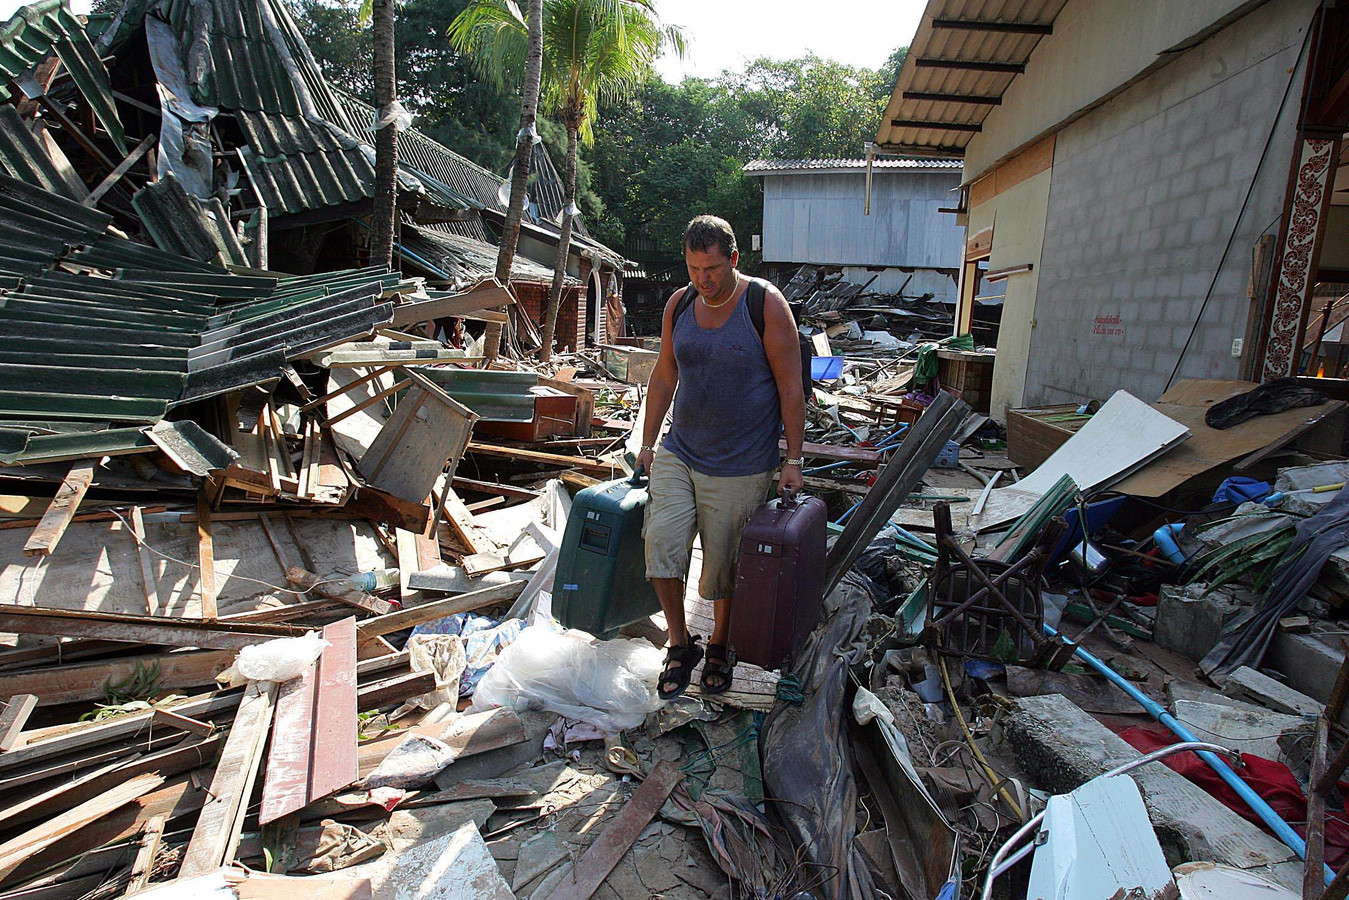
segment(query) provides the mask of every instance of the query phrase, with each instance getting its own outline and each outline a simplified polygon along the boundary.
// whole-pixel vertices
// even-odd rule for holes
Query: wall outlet
[[[1242,354],[1244,346],[1244,338],[1235,338],[1232,343],[1231,352],[1231,356],[1239,358]]]

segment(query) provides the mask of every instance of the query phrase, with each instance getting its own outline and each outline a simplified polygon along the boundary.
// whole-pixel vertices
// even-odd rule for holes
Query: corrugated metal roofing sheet
[[[498,251],[496,246],[444,230],[441,226],[419,227],[404,223],[400,242],[395,247],[395,251],[401,258],[435,277],[452,283],[455,289],[464,289],[494,274]],[[518,254],[514,258],[512,269],[512,280],[547,284],[552,282],[552,270]],[[567,284],[580,283],[574,278],[568,276]]]
[[[400,278],[382,267],[290,279],[233,275],[153,248],[141,247],[105,232],[110,217],[68,199],[0,175],[0,270],[9,258],[4,251],[5,240],[28,249],[0,306],[0,463],[56,458],[78,452],[127,452],[145,448],[134,428],[159,422],[172,406],[279,377],[285,361],[367,333],[392,319],[392,306],[381,298]],[[102,259],[140,262],[141,269],[107,267],[101,278],[50,270],[56,262],[102,247]]]
[[[74,200],[81,200],[89,193],[85,185],[72,170],[58,168],[36,136],[30,130],[14,106],[4,103],[0,108],[0,164],[11,176]]]
[[[801,171],[866,171],[866,159],[756,159],[744,165],[743,172],[748,175],[776,174]],[[875,159],[871,163],[874,170],[960,170],[963,163],[958,159],[908,157]]]
[[[77,18],[71,13],[64,0],[40,0],[22,7],[0,29],[0,71],[5,77],[0,79],[0,100],[10,100],[13,95],[10,82],[22,79],[35,64],[55,52],[92,109],[120,151],[126,153],[125,134],[112,97],[108,72]]]
[[[197,260],[247,266],[248,260],[231,226],[229,217],[219,199],[214,197],[207,201],[198,200],[187,193],[171,172],[157,181],[148,184],[132,196],[132,203],[147,231],[161,249]]]
[[[1053,22],[1067,0],[929,0],[900,72],[875,138],[877,146],[889,152],[961,157],[972,136],[978,133],[989,110],[1001,102],[1001,97],[1025,65],[1041,39],[1052,31]]]

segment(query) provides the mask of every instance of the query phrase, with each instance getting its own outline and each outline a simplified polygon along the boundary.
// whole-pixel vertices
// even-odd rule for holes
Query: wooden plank
[[[140,846],[133,864],[129,883],[124,896],[129,896],[144,890],[148,885],[153,872],[155,860],[161,847],[166,820],[165,816],[152,816],[147,823],[143,832]]]
[[[408,371],[408,379],[412,385],[357,463],[357,468],[371,486],[410,501],[421,501],[427,497],[447,467],[452,471],[456,468],[468,444],[477,414],[456,400],[428,378],[414,371]]]
[[[204,737],[209,736],[215,731],[215,727],[212,723],[199,720],[161,709],[155,709],[152,720],[153,724],[162,725],[177,729],[186,733]]]
[[[115,741],[134,738],[152,726],[153,710],[128,714],[108,721],[80,724],[58,735],[31,740],[25,746],[0,755],[0,770],[11,770],[30,763],[51,759],[89,747],[105,746]],[[195,698],[173,707],[178,714],[202,717],[226,711],[238,705],[241,698],[240,693],[223,693]]]
[[[211,509],[207,491],[204,486],[198,493],[197,502],[198,524],[197,522],[201,605],[200,616],[207,621],[217,619],[217,587],[214,568],[214,553],[211,526]]]
[[[427,693],[435,689],[436,685],[435,672],[414,672],[401,675],[359,688],[357,692],[357,706],[362,711],[375,709]]]
[[[568,878],[562,879],[547,900],[587,900],[619,863],[683,777],[676,763],[663,759],[654,768],[626,805],[622,807],[602,833],[573,867]]]
[[[431,519],[432,509],[427,504],[408,501],[368,486],[357,488],[343,509],[358,516],[418,533],[425,531]]]
[[[213,777],[208,795],[182,860],[179,877],[186,878],[207,873],[233,861],[249,800],[261,762],[263,749],[271,722],[276,691],[276,684],[252,682],[246,690]]]
[[[264,826],[354,782],[357,778],[356,630],[354,617],[325,627],[323,635],[330,645],[304,675],[283,685],[278,696],[273,739],[269,754],[259,822]]]
[[[474,554],[497,553],[500,547],[487,529],[476,523],[474,517],[454,490],[450,487],[445,493],[443,506],[445,519],[455,534]]]
[[[237,649],[273,637],[303,636],[305,628],[283,624],[239,623],[183,618],[155,618],[78,610],[56,610],[0,603],[0,631],[68,637],[87,638],[144,644],[209,649]]]
[[[522,461],[576,469],[585,474],[592,475],[605,479],[614,479],[624,474],[620,467],[584,457],[569,456],[539,451],[473,442],[468,445],[468,453],[473,453]]]
[[[26,557],[49,556],[54,550],[76,513],[81,502],[92,482],[94,474],[94,463],[82,459],[72,465],[43,517],[30,536],[22,551]]]
[[[395,529],[395,536],[399,574],[399,587],[401,604],[405,607],[416,605],[423,597],[421,591],[410,588],[408,583],[411,576],[421,570],[417,539],[417,535],[404,529]]]
[[[296,566],[291,566],[287,571],[287,581],[308,591],[366,612],[381,616],[394,610],[393,604],[363,591],[355,590],[340,590],[335,584],[327,584],[315,574]]]
[[[92,768],[77,774],[70,780],[53,784],[49,789],[0,811],[0,820],[6,830],[35,821],[44,820],[89,800],[117,785],[142,774],[156,774],[166,778],[209,765],[216,759],[224,739],[222,734],[184,743],[175,735],[169,735],[169,746],[149,753],[139,753],[112,761],[100,768]]]
[[[145,542],[145,530],[142,507],[136,505],[132,510],[131,518],[133,535],[135,539],[148,615],[154,616],[159,614],[159,602],[157,594],[157,582],[152,558]]]
[[[91,208],[96,207],[98,203],[117,183],[157,142],[157,135],[152,133],[142,140],[82,201],[83,205]]]
[[[577,403],[574,434],[578,437],[585,438],[590,437],[592,430],[592,421],[595,410],[595,403],[594,392],[587,388],[573,383],[568,379],[555,378],[551,379],[540,376],[538,385],[552,388],[577,397]]]
[[[808,459],[825,459],[839,461],[855,462],[873,468],[879,464],[882,455],[880,451],[866,448],[803,442],[803,456]],[[780,451],[786,452],[786,440],[779,441]]]
[[[412,384],[411,379],[404,379],[373,395],[329,418],[326,423],[329,428],[347,418],[370,407]]]
[[[23,862],[57,841],[160,786],[166,780],[158,774],[144,774],[122,783],[83,803],[0,845],[0,880],[6,878]]]
[[[215,676],[233,664],[237,652],[233,649],[139,655],[74,663],[0,674],[0,696],[19,693],[39,695],[39,706],[51,706],[66,703],[104,699],[106,685],[118,683],[135,676],[138,671],[157,671],[156,690],[180,689],[214,685]],[[256,643],[264,639],[253,637],[250,642]]]
[[[462,317],[480,310],[501,309],[513,302],[511,296],[501,285],[494,282],[485,282],[468,292],[417,302],[398,304],[393,311],[393,326],[399,328],[434,319],[450,317]]]
[[[530,548],[523,551],[508,552],[503,555],[489,553],[468,555],[462,559],[462,567],[468,576],[475,577],[497,571],[518,569],[533,565],[543,560],[546,554],[539,548]]]
[[[0,714],[0,752],[6,752],[24,745],[22,731],[29,717],[39,701],[39,697],[30,693],[15,693],[5,704]]]
[[[360,622],[357,627],[361,640],[391,633],[462,612],[474,611],[490,605],[514,600],[521,592],[525,585],[523,581],[514,581],[494,586],[393,612]]]

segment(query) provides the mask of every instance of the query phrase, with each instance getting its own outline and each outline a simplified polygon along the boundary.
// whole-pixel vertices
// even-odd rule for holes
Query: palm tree
[[[545,106],[560,119],[567,131],[568,145],[564,174],[566,189],[560,236],[544,326],[541,360],[550,359],[575,215],[576,163],[579,143],[593,141],[593,125],[600,102],[615,102],[633,94],[666,46],[683,55],[683,33],[678,27],[662,25],[651,0],[544,0],[542,14],[542,59],[541,88]],[[527,52],[528,31],[513,0],[473,0],[451,27],[451,39],[476,62],[485,75],[503,85],[511,85]]]
[[[526,195],[532,148],[537,133],[536,126],[542,63],[542,20],[543,0],[530,0],[526,30],[528,36],[520,124],[510,182],[511,187],[506,220],[499,247],[495,276],[502,285],[508,284],[516,251]],[[477,60],[493,59],[509,63],[493,72],[491,66],[481,66],[494,80],[501,81],[506,67],[514,68],[514,59],[509,56],[510,49],[502,48],[502,54],[496,54],[489,45],[501,31],[492,21],[481,21],[471,5],[451,23],[449,35],[454,46]],[[489,323],[485,337],[486,366],[490,364],[499,349],[501,324]],[[507,10],[519,14],[513,4]]]
[[[375,178],[370,236],[370,264],[392,266],[393,248],[396,217],[397,125],[390,122],[375,132]],[[374,97],[376,110],[388,111],[396,101],[396,77],[394,55],[394,41],[395,27],[394,0],[363,0],[359,13],[362,23],[371,22],[373,37],[373,69]]]

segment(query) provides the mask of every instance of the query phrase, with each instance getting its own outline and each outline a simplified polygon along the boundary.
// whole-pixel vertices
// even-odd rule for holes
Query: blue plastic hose
[[[1197,751],[1197,755],[1207,763],[1242,799],[1274,833],[1285,844],[1302,860],[1306,860],[1306,845],[1304,839],[1219,757],[1209,751]],[[1187,728],[1160,705],[1140,691],[1098,658],[1079,646],[1073,645],[1075,654],[1126,693],[1156,719],[1182,740],[1187,741],[1199,740]],[[1328,885],[1336,874],[1329,866],[1325,866],[1325,881]],[[1049,625],[1042,625],[1044,631],[1052,637],[1059,633]]]

